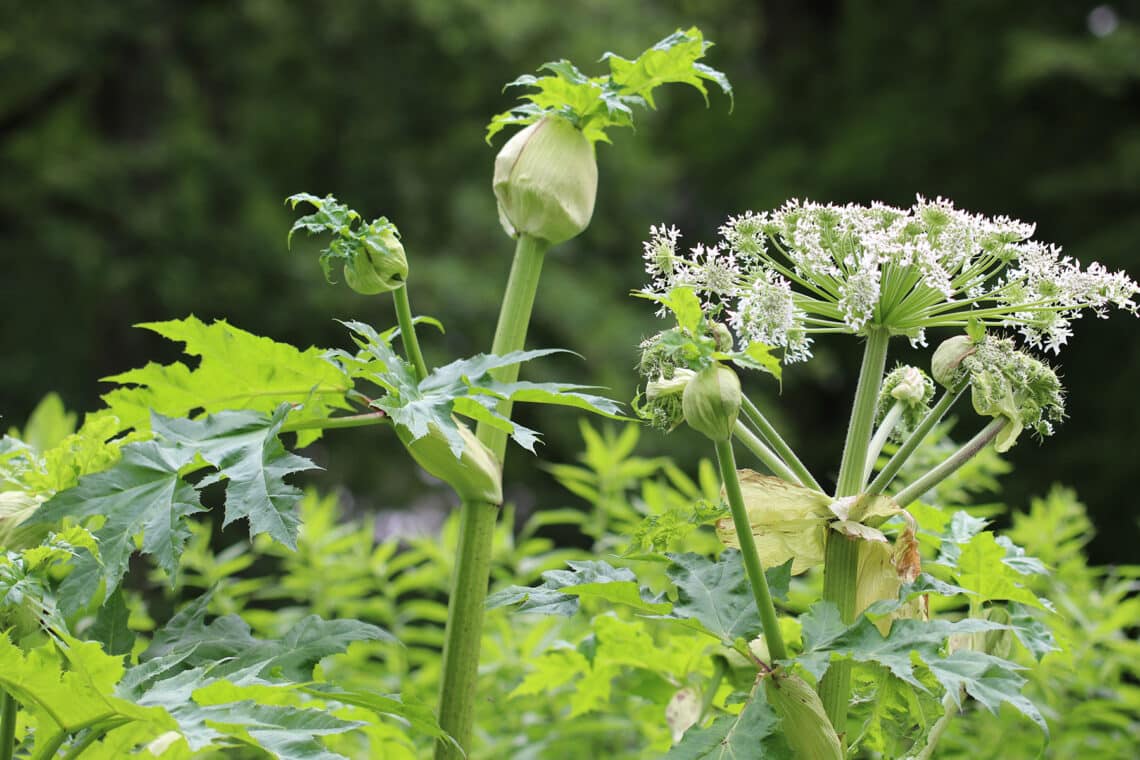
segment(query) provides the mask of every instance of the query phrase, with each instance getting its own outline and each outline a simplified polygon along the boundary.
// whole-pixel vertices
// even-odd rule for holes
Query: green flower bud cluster
[[[691,427],[714,441],[722,442],[731,439],[742,404],[743,397],[740,382],[734,371],[720,364],[715,364],[700,371],[685,387],[682,397],[682,408],[685,421]]]
[[[412,457],[425,471],[450,485],[463,500],[497,504],[502,503],[501,476],[501,467],[494,455],[463,423],[455,420],[464,445],[461,456],[457,458],[445,436],[433,425],[427,435],[414,439],[409,430],[402,425],[396,427],[397,435]]]
[[[880,392],[876,414],[876,423],[880,423],[894,405],[901,402],[902,415],[890,434],[890,440],[900,443],[916,428],[926,415],[934,395],[935,386],[933,380],[920,369],[907,365],[897,365],[884,379]]]
[[[935,353],[934,374],[941,384],[952,387],[964,378],[969,378],[974,409],[980,416],[1005,417],[1010,423],[994,439],[997,452],[1005,452],[1014,445],[1021,432],[1027,427],[1040,437],[1052,435],[1053,425],[1064,418],[1064,390],[1054,370],[1042,361],[1016,348],[1012,340],[989,335],[977,343],[964,336],[958,336],[943,343]]]

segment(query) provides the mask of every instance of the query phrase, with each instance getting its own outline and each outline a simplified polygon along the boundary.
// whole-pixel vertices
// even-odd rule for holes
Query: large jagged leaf
[[[66,518],[81,519],[99,516],[104,522],[93,532],[98,543],[98,556],[86,550],[79,553],[72,570],[61,586],[59,602],[66,613],[83,608],[98,594],[101,581],[110,595],[118,586],[141,534],[141,552],[153,556],[157,564],[172,577],[189,534],[187,518],[203,510],[197,489],[223,478],[227,482],[226,523],[245,516],[249,521],[251,535],[265,533],[289,546],[294,546],[298,522],[293,510],[301,492],[284,482],[284,476],[313,466],[308,460],[286,453],[276,437],[288,408],[283,405],[270,417],[250,411],[220,413],[199,421],[169,420],[155,414],[153,426],[157,439],[124,445],[121,460],[110,470],[83,477],[76,487],[61,492],[40,507],[28,520],[28,524],[54,524]],[[217,467],[219,472],[192,486],[181,475],[203,461]]]
[[[567,60],[545,63],[539,70],[551,73],[540,77],[524,74],[506,87],[528,87],[537,90],[521,96],[527,103],[495,116],[487,127],[487,142],[505,126],[530,124],[549,114],[554,114],[571,122],[592,142],[609,140],[605,131],[611,127],[633,127],[633,108],[644,107],[656,108],[652,92],[660,85],[674,83],[690,84],[707,99],[706,82],[713,82],[731,97],[732,89],[724,74],[698,62],[712,43],[705,41],[699,29],[693,27],[687,30],[679,30],[665,38],[632,61],[608,52],[602,57],[610,65],[610,75],[589,78]]]
[[[733,549],[723,551],[717,561],[695,554],[669,554],[672,564],[666,572],[677,588],[678,599],[673,609],[673,617],[697,620],[707,631],[730,645],[738,638],[753,639],[761,630],[759,614],[740,552]],[[773,598],[783,598],[787,594],[791,565],[787,564],[765,571]]]
[[[1048,608],[1045,602],[1021,583],[1024,577],[1023,568],[1031,568],[1030,572],[1036,572],[1036,565],[1026,565],[1025,558],[1014,555],[1012,564],[1006,559],[1011,549],[998,543],[993,533],[986,531],[973,536],[960,550],[955,571],[959,584],[977,594],[982,601],[1001,600],[1013,601],[1042,609]]]
[[[154,414],[152,429],[162,444],[193,452],[219,471],[198,484],[200,488],[223,479],[228,483],[223,526],[243,517],[249,521],[251,536],[265,533],[282,544],[294,549],[299,522],[294,509],[301,496],[300,490],[284,481],[284,476],[317,467],[310,460],[287,452],[277,436],[290,408],[283,404],[268,418],[256,412],[222,412],[200,420],[170,419]]]
[[[741,712],[736,715],[721,715],[706,727],[694,727],[686,731],[681,741],[664,756],[668,760],[797,760],[778,730],[780,721],[774,709],[769,705],[763,688],[756,687]]]
[[[343,703],[367,709],[379,715],[395,717],[416,733],[442,740],[459,749],[459,743],[440,727],[433,709],[427,705],[406,701],[398,695],[383,695],[360,691],[348,690],[324,684],[320,684],[310,687],[304,687],[303,692],[324,700]]]
[[[173,575],[182,549],[189,536],[185,518],[204,510],[194,487],[179,478],[179,471],[194,461],[195,451],[165,447],[156,440],[126,445],[122,451],[122,458],[112,469],[82,478],[76,487],[61,492],[44,504],[28,519],[28,524],[52,524],[67,518],[80,519],[98,516],[105,520],[94,533],[99,548],[97,558],[89,551],[82,551],[61,588],[60,603],[65,611],[72,612],[85,606],[98,591],[100,581],[105,581],[107,594],[112,593],[126,571],[129,558],[135,549],[135,535],[143,534],[142,552],[153,556],[160,567]]]
[[[616,568],[603,561],[593,561],[569,561],[570,570],[553,570],[542,573],[543,583],[535,587],[511,586],[494,593],[487,598],[487,606],[491,608],[519,604],[518,611],[569,616],[577,613],[581,598],[592,598],[623,605],[650,614],[666,614],[672,606],[667,602],[645,597],[633,572],[626,568]]]
[[[152,411],[169,417],[184,417],[198,409],[208,414],[225,410],[246,409],[269,413],[285,402],[293,406],[293,419],[325,419],[333,409],[349,409],[344,395],[353,387],[344,371],[324,359],[325,350],[314,348],[304,350],[241,330],[221,320],[206,324],[192,315],[185,319],[138,324],[173,341],[185,343],[185,354],[201,358],[194,370],[180,361],[167,365],[153,363],[103,379],[132,387],[113,390],[103,396],[111,412],[119,419],[123,428],[149,429]],[[298,433],[298,446],[304,446],[320,436],[320,429]]]
[[[297,622],[280,640],[260,640],[253,636],[249,626],[239,615],[225,615],[206,623],[206,611],[210,597],[208,593],[194,601],[174,616],[162,630],[156,634],[149,649],[143,656],[144,660],[186,653],[178,661],[188,667],[203,667],[217,664],[212,671],[216,678],[245,671],[258,679],[273,679],[299,683],[311,680],[314,666],[324,657],[344,651],[353,641],[372,640],[396,641],[390,634],[376,626],[356,620],[324,620],[312,614]]]
[[[804,649],[797,661],[817,678],[822,678],[834,657],[850,658],[858,662],[874,663],[885,667],[891,675],[920,690],[927,690],[915,670],[917,663],[922,663],[956,702],[961,689],[993,710],[1006,701],[1047,731],[1044,721],[1035,707],[1018,692],[1026,680],[1017,674],[1022,667],[1007,660],[979,652],[960,649],[945,657],[941,652],[951,635],[1003,630],[1009,627],[986,620],[968,618],[958,621],[940,620],[923,621],[902,619],[893,622],[888,635],[884,636],[865,615],[849,626],[844,624],[835,605],[829,602],[817,602],[801,618]]]
[[[518,351],[502,356],[480,354],[470,358],[457,360],[434,370],[422,381],[417,381],[410,367],[392,349],[389,341],[392,333],[377,333],[371,326],[358,322],[345,322],[360,349],[356,356],[334,351],[332,356],[342,363],[354,377],[360,377],[381,386],[388,393],[372,403],[374,407],[386,413],[393,422],[407,429],[414,441],[437,430],[445,437],[452,452],[459,458],[466,446],[454,415],[460,415],[489,424],[509,434],[520,445],[533,452],[539,434],[503,416],[496,408],[501,400],[540,403],[572,407],[614,418],[620,418],[620,406],[614,401],[584,392],[589,387],[563,383],[498,382],[491,377],[492,371],[563,351],[556,349]]]

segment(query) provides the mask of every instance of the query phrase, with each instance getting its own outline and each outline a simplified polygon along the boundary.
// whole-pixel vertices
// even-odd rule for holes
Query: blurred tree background
[[[413,309],[443,319],[447,335],[425,335],[429,364],[488,347],[513,246],[499,228],[489,181],[495,148],[483,143],[485,121],[514,102],[501,85],[549,60],[568,57],[587,71],[605,49],[631,57],[680,26],[698,25],[716,45],[707,59],[734,82],[735,108],[714,92],[708,110],[691,90],[664,92],[657,112],[638,116],[638,133],[615,133],[615,146],[599,146],[600,192],[591,229],[549,257],[529,345],[567,347],[583,354],[528,371],[608,385],[616,399],[633,397],[637,342],[658,328],[646,304],[627,295],[642,284],[640,244],[652,222],[675,223],[690,244],[711,239],[727,214],[777,206],[789,197],[909,205],[916,194],[951,197],[962,208],[1037,221],[1037,238],[1062,244],[1070,255],[1140,274],[1140,3],[1008,2],[735,2],[731,0],[543,3],[524,0],[349,0],[337,3],[120,0],[110,3],[0,0],[0,234],[4,289],[0,402],[5,424],[20,424],[43,393],[57,389],[71,408],[92,410],[107,387],[96,379],[154,360],[173,361],[179,348],[131,324],[194,314],[304,346],[348,347],[347,334],[332,318],[361,318],[383,328],[395,322],[388,299],[368,300],[322,282],[314,241],[284,242],[293,217],[282,200],[294,192],[332,193],[367,216],[386,215],[399,225],[409,254]],[[1043,448],[1028,440],[1014,450],[1005,496],[1016,505],[1059,481],[1077,486],[1100,528],[1094,560],[1133,559],[1137,530],[1131,480],[1137,465],[1140,365],[1135,321],[1119,314],[1106,323],[1088,317],[1062,358],[1072,417]],[[848,339],[787,373],[782,395],[765,386],[792,438],[821,474],[839,458],[859,347]],[[388,430],[330,435],[313,454],[328,470],[320,484],[343,483],[361,509],[397,508],[442,495],[409,472]],[[516,450],[508,467],[509,492],[524,508],[572,502]],[[576,420],[566,412],[528,419],[548,435],[541,459],[567,462],[578,450]],[[647,430],[644,448],[693,456],[705,448],[682,432],[669,442]]]

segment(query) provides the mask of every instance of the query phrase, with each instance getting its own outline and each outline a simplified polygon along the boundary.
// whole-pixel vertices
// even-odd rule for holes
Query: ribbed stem
[[[939,400],[924,418],[864,491],[869,494],[878,494],[884,491],[904,464],[953,405],[968,386],[966,382],[952,389],[947,389]]]
[[[7,691],[0,690],[0,760],[12,760],[15,747],[15,732],[18,703]]]
[[[744,396],[742,409],[749,420],[757,429],[762,437],[775,452],[788,466],[796,475],[796,482],[807,487],[822,491],[822,488],[793,450],[780,435],[755,404],[748,398]]]
[[[417,379],[421,381],[427,377],[428,371],[419,344],[411,309],[406,284],[392,292],[401,338],[408,360],[413,366],[416,373]]]
[[[381,411],[327,418],[286,421],[282,426],[280,432],[284,433],[315,429],[329,430],[360,427],[385,423],[388,419],[386,414]]]
[[[757,607],[769,652],[774,659],[780,661],[788,658],[767,581],[752,531],[738,477],[731,440],[716,441],[716,451],[721,477],[727,496],[746,571]]]
[[[993,420],[969,441],[963,445],[944,461],[894,496],[895,501],[902,509],[908,506],[954,473],[989,444],[1009,422],[1005,417],[998,417]]]
[[[734,428],[734,436],[751,452],[776,476],[791,483],[800,483],[799,479],[779,457],[745,425],[742,421],[738,420]]]
[[[488,588],[494,530],[500,506],[483,502],[464,502],[461,506],[460,536],[445,637],[439,716],[441,728],[469,752],[474,720],[476,685],[484,607]],[[523,235],[519,238],[501,309],[491,353],[502,355],[523,349],[547,245],[544,241]],[[507,434],[481,422],[475,433],[501,463],[505,457]],[[457,760],[463,756],[451,745],[440,742],[436,744],[435,760]],[[494,370],[491,376],[502,382],[513,382],[519,376],[516,364]],[[508,400],[498,404],[499,413],[509,417],[512,405]]]
[[[868,333],[863,359],[850,420],[835,494],[836,498],[857,495],[862,484],[880,386],[884,371],[889,340],[888,330],[873,327]],[[858,561],[858,542],[829,530],[825,554],[823,599],[836,605],[844,622],[851,623],[855,615]],[[829,719],[839,734],[844,735],[851,682],[851,661],[840,661],[832,664],[820,685],[820,695]]]

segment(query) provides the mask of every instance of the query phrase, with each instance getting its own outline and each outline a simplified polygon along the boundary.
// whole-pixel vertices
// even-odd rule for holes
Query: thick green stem
[[[494,530],[500,505],[481,502],[464,502],[461,506],[460,538],[450,599],[444,649],[439,715],[441,727],[465,749],[469,750],[474,721],[477,674],[484,608],[488,588]],[[519,238],[500,313],[491,353],[503,355],[523,348],[548,243],[525,235]],[[481,422],[475,433],[501,463],[505,458],[507,434]],[[454,760],[463,756],[454,747],[441,742],[436,745],[435,760]],[[518,376],[518,364],[492,371],[492,377],[502,382],[513,382]],[[509,417],[512,405],[508,400],[498,405],[499,412]]]
[[[965,382],[956,387],[945,391],[942,396],[865,490],[869,494],[878,494],[884,491],[904,464],[953,405],[968,386]]]
[[[408,359],[413,366],[418,380],[422,381],[427,377],[428,371],[419,344],[412,314],[406,284],[393,291],[393,295],[401,339]]]
[[[796,481],[803,485],[820,491],[824,490],[801,461],[793,450],[779,434],[755,404],[745,396],[743,402],[743,410],[747,418],[755,425],[761,436],[776,453],[796,475]]]
[[[762,626],[769,652],[775,660],[786,660],[787,654],[780,628],[747,513],[737,473],[731,439],[716,442],[716,451],[722,480],[728,500],[746,571],[760,616]]]
[[[900,507],[905,508],[950,476],[988,445],[1010,421],[1004,417],[998,417],[993,420],[976,435],[945,460],[894,496],[894,500]]]
[[[15,733],[18,702],[6,691],[0,690],[0,760],[12,760],[15,747]]]
[[[884,371],[889,340],[888,330],[873,327],[868,334],[840,469],[835,496],[840,497],[857,495],[862,485],[880,387]],[[854,622],[858,564],[858,542],[834,532],[829,532],[825,553],[825,561],[823,599],[835,604],[844,622]],[[851,682],[851,661],[833,663],[820,685],[820,695],[828,717],[838,733],[844,735]]]
[[[734,436],[747,448],[776,476],[790,482],[799,483],[799,479],[779,457],[745,425],[742,421],[738,420],[734,428]]]

